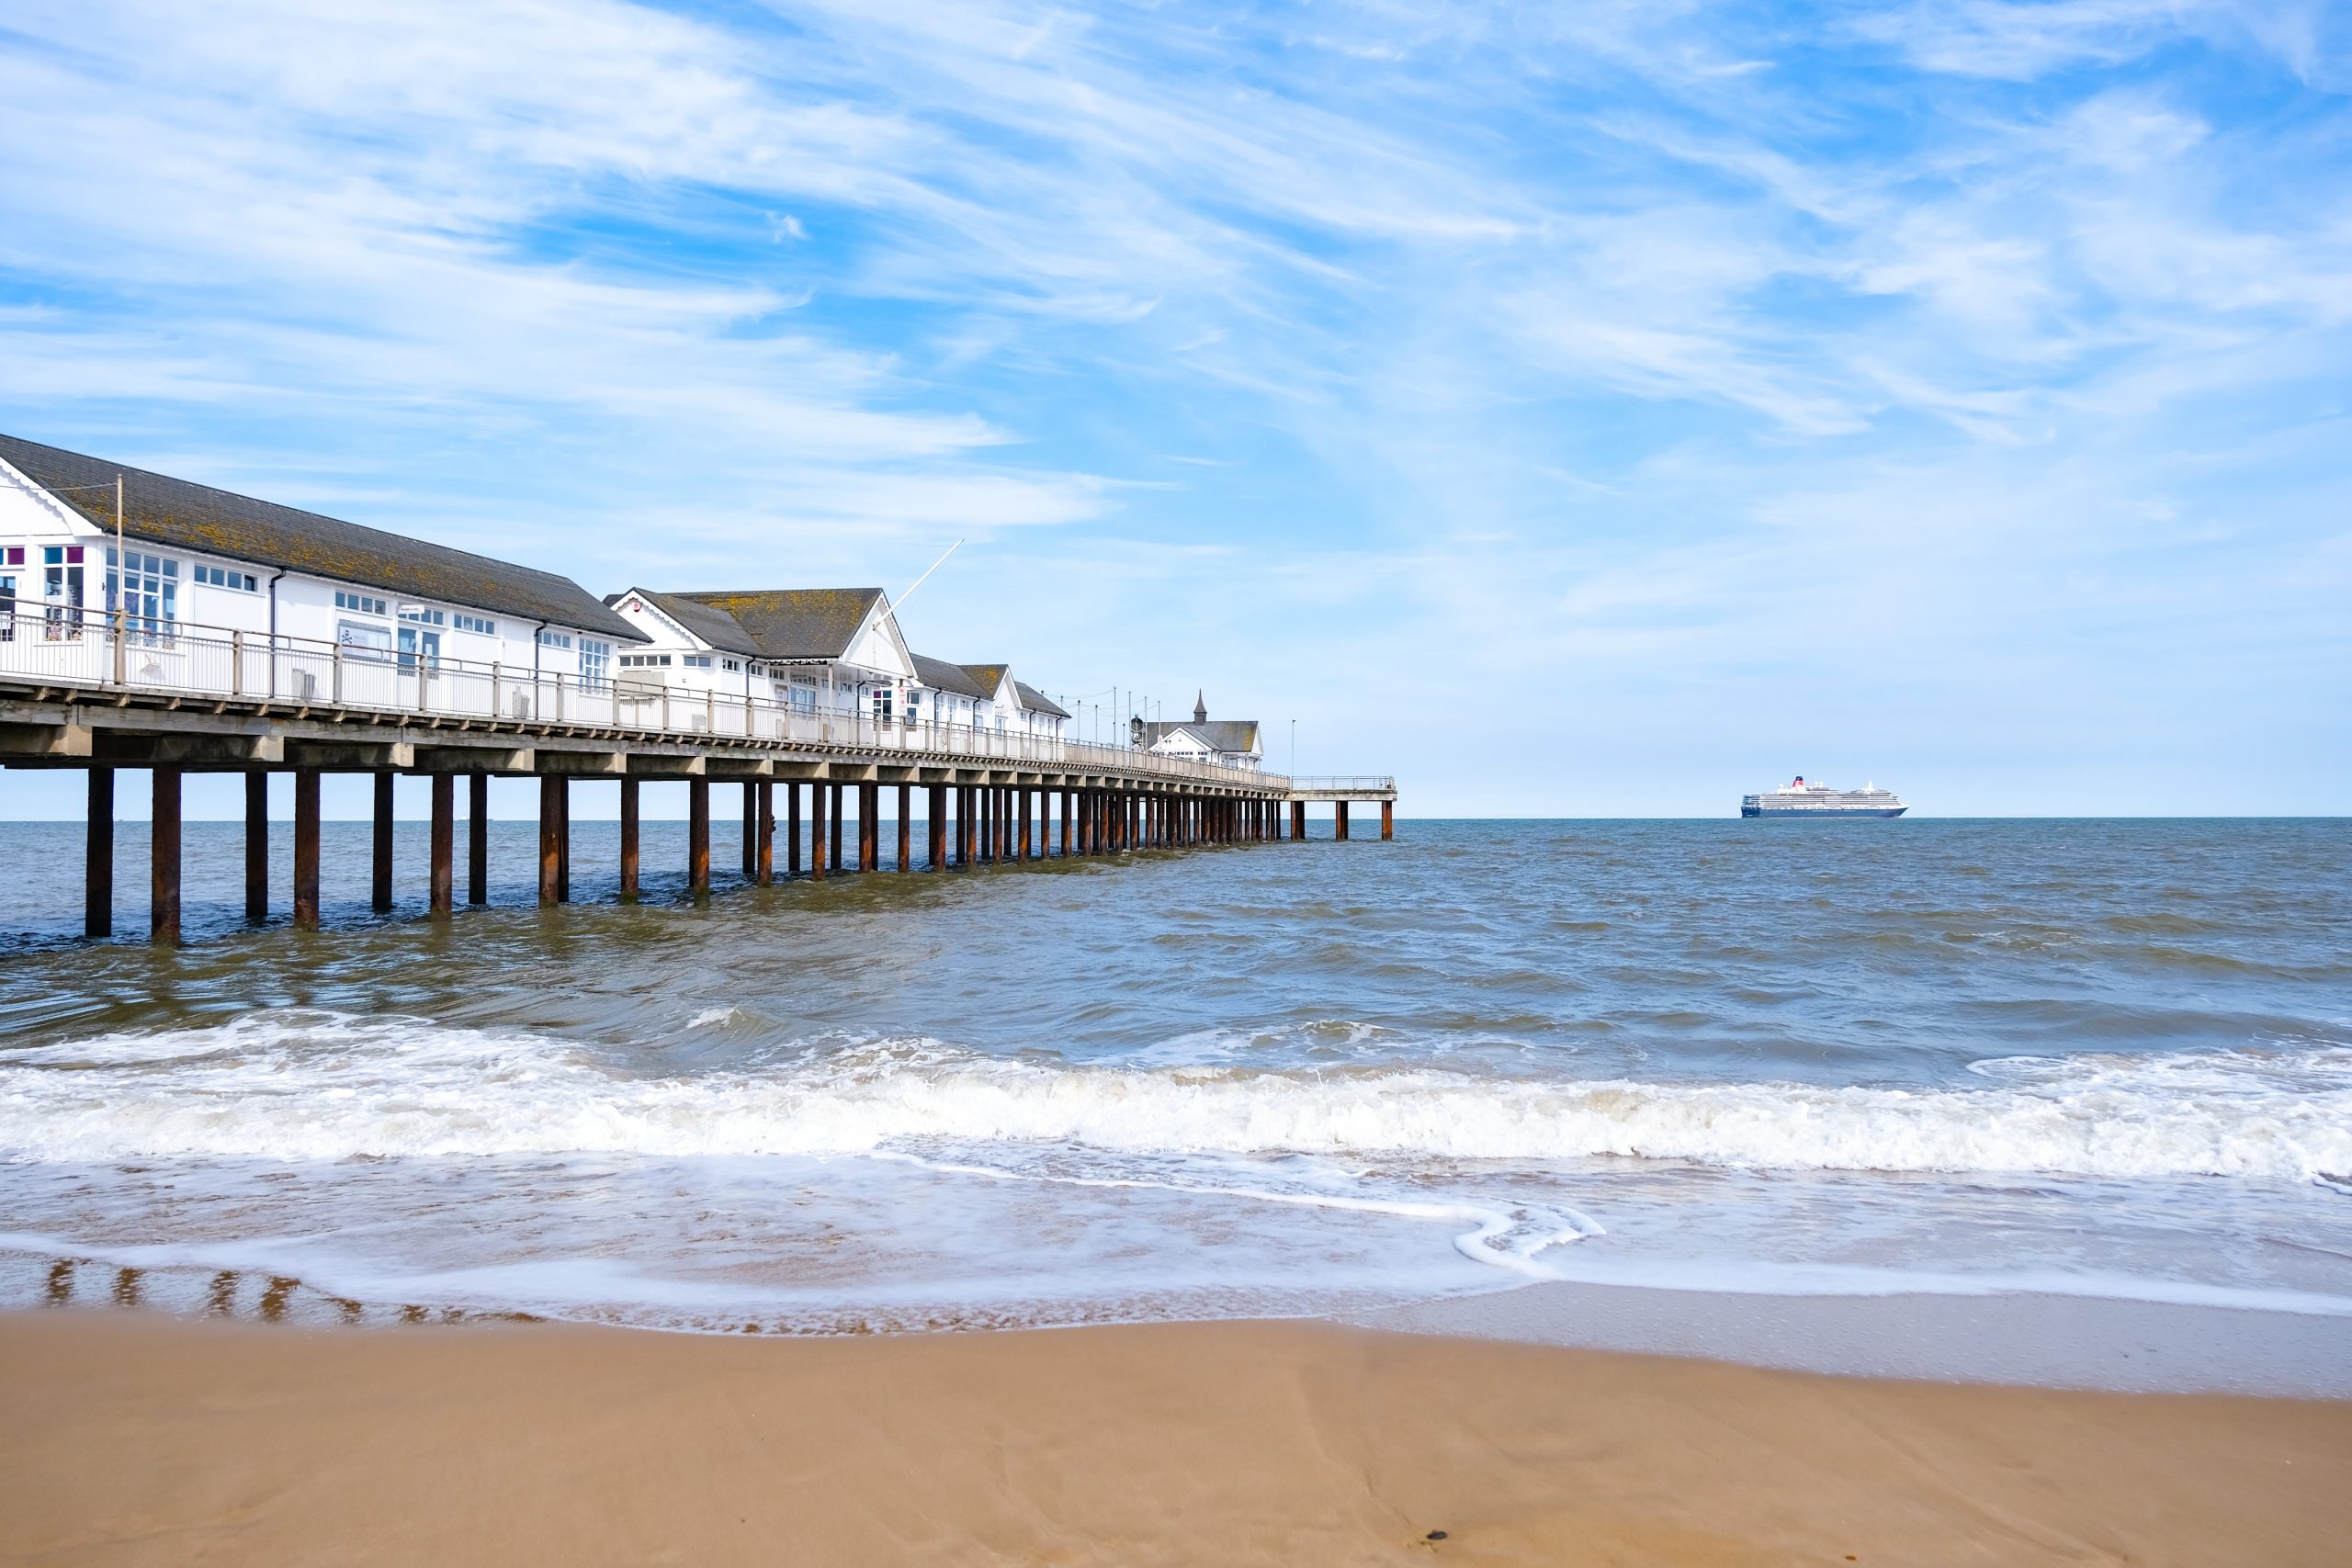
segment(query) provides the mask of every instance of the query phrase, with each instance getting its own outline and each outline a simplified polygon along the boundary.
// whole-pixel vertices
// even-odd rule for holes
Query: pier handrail
[[[1367,792],[1393,791],[1396,785],[1393,775],[1295,775],[1287,779],[1288,786],[1295,790],[1331,791],[1360,790]]]
[[[647,740],[729,742],[761,748],[800,746],[967,760],[1030,762],[1280,791],[1289,784],[1281,774],[1053,736],[903,719],[667,684],[649,671],[626,667],[601,680],[385,649],[132,616],[119,635],[99,609],[20,601],[0,611],[0,679],[46,689],[198,697],[393,720],[459,718],[528,728],[585,728]]]

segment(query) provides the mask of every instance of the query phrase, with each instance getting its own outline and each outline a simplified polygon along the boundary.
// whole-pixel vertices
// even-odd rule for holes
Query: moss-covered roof
[[[115,479],[123,479],[123,532],[143,542],[378,590],[400,596],[493,613],[632,641],[646,641],[641,633],[569,578],[9,436],[0,435],[0,457],[93,524],[111,533],[115,524]]]
[[[685,592],[662,597],[696,603],[726,615],[749,636],[759,656],[779,660],[842,659],[884,592],[877,588]]]
[[[993,689],[985,689],[971,678],[963,666],[914,653],[912,657],[919,679],[933,690],[949,692],[976,700],[989,700],[993,694]]]
[[[764,651],[731,615],[693,597],[639,589],[628,594],[608,597],[606,604],[617,604],[626,597],[645,600],[709,647],[759,658]]]

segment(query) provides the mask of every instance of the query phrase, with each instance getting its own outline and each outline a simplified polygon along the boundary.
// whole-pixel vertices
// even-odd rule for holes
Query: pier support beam
[[[619,782],[619,897],[626,902],[635,902],[640,895],[640,860],[641,786],[639,779],[625,776]]]
[[[544,774],[540,776],[538,904],[545,908],[560,903],[560,841],[563,835],[562,792],[565,781],[560,775]]]
[[[571,896],[570,813],[570,776],[560,776],[557,781],[558,833],[557,840],[557,898],[559,903],[569,904]]]
[[[1383,800],[1381,804],[1381,837],[1384,841],[1394,840],[1394,801]]]
[[[316,768],[297,768],[295,774],[292,916],[296,928],[316,931],[321,922],[321,774]]]
[[[926,823],[927,862],[930,870],[938,871],[945,870],[947,818],[946,786],[932,785],[927,788],[926,802],[927,819]]]
[[[393,860],[393,798],[394,774],[389,770],[377,770],[373,775],[373,809],[371,907],[378,913],[389,912],[392,906]]]
[[[490,813],[489,805],[489,777],[486,773],[474,772],[469,777],[469,903],[477,907],[487,904]]]
[[[256,769],[243,775],[244,821],[245,919],[254,925],[267,921],[269,896],[268,773]]]
[[[809,877],[816,880],[824,879],[828,873],[827,832],[828,821],[827,806],[829,786],[823,784],[812,784],[809,788]]]
[[[688,866],[690,894],[698,898],[707,897],[710,888],[710,810],[709,782],[706,777],[689,778],[689,825]]]
[[[1349,803],[1343,800],[1335,802],[1335,841],[1346,841],[1349,838]]]
[[[773,885],[775,863],[774,846],[775,821],[774,807],[774,786],[772,782],[763,780],[757,784],[755,803],[757,842],[754,863],[754,874],[757,885],[764,886]]]
[[[1291,802],[1291,836],[1294,840],[1304,840],[1306,837],[1306,803],[1303,801]]]
[[[111,936],[113,928],[114,805],[115,771],[112,767],[95,765],[86,770],[85,881],[85,936],[95,940]]]
[[[1019,824],[1016,854],[1018,859],[1024,862],[1032,858],[1034,842],[1030,792],[1024,788],[1016,792]]]
[[[429,910],[435,917],[447,917],[454,909],[455,776],[447,773],[435,773],[430,778],[431,811],[429,862]]]
[[[163,945],[177,945],[180,940],[182,773],[177,767],[156,766],[152,771],[151,942]]]
[[[911,869],[911,784],[902,783],[898,785],[897,808],[897,846],[896,869],[902,873]]]
[[[845,871],[846,863],[843,857],[845,789],[842,784],[825,785],[829,795],[829,866],[835,871]]]

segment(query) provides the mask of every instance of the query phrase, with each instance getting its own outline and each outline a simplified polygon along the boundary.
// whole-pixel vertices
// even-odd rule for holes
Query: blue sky
[[[1128,692],[1268,721],[1275,762],[1310,771],[1396,771],[1414,814],[1717,814],[1789,773],[1893,784],[1930,813],[2342,811],[2352,806],[2352,6],[2064,0],[2051,4],[1055,6],[1019,5],[212,4],[14,3],[0,46],[0,429],[564,570],[590,587],[908,583],[952,540],[969,540],[905,617],[924,652],[1012,664],[1053,693]],[[31,815],[45,785],[15,773],[0,816]]]

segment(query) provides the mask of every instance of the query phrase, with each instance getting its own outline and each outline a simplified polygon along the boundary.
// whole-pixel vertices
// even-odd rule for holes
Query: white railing
[[[1332,793],[1357,791],[1365,793],[1394,792],[1395,780],[1393,775],[1327,775],[1323,776],[1294,776],[1286,781],[1286,786],[1293,791],[1310,791]]]
[[[605,681],[278,636],[177,624],[157,633],[135,627],[119,639],[102,610],[45,607],[0,612],[0,680],[43,686],[197,696],[409,717],[451,717],[628,732],[650,738],[698,739],[1004,761],[1282,789],[1286,780],[1259,772],[1052,737],[808,708],[749,696],[661,684],[632,670]]]

